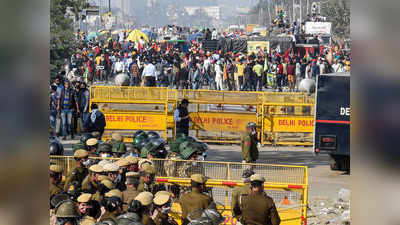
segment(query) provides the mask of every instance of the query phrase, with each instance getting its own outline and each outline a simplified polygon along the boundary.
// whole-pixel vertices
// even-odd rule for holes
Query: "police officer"
[[[143,207],[143,210],[141,210],[141,214],[142,222],[144,225],[155,225],[155,223],[153,219],[151,218],[150,213],[150,209],[152,208],[153,198],[153,194],[149,192],[145,191],[146,192],[142,192],[134,199],[141,203]]]
[[[191,192],[183,194],[180,199],[179,202],[181,206],[182,210],[182,224],[185,225],[190,222],[187,217],[188,215],[196,210],[201,210],[209,208],[215,208],[215,205],[211,197],[203,193],[206,189],[206,179],[203,175],[199,174],[194,174],[190,177],[191,181]]]
[[[99,151],[99,156],[103,158],[108,158],[112,156],[111,154],[112,152],[112,145],[109,143],[105,142],[105,143],[100,144],[98,151]]]
[[[103,167],[97,164],[96,164],[89,167],[89,173],[83,181],[82,184],[82,191],[85,192],[93,194],[97,191],[97,184],[100,182],[99,177],[104,171]]]
[[[123,158],[122,158],[114,163],[119,166],[119,173],[117,177],[115,182],[116,186],[116,188],[122,191],[126,190],[126,186],[125,184],[126,178],[126,174],[128,171],[129,162],[127,159]]]
[[[237,214],[236,216],[234,208],[239,207],[239,199],[242,194],[248,194],[251,188],[250,187],[250,178],[254,173],[255,172],[249,169],[247,169],[243,171],[242,178],[244,185],[235,187],[232,193],[232,205],[231,203],[232,209],[232,215],[240,220],[239,214],[238,216]]]
[[[92,194],[87,193],[83,193],[77,198],[78,206],[78,213],[82,216],[86,214],[86,212],[88,205],[87,205],[90,200],[91,200],[92,196]]]
[[[60,183],[62,179],[62,175],[63,169],[61,166],[57,165],[51,165],[50,168],[50,184],[49,188],[50,194],[50,199],[55,195],[64,191]]]
[[[98,146],[99,146],[98,144],[98,140],[95,138],[91,138],[86,141],[87,150],[90,157],[95,157],[97,156]]]
[[[124,211],[127,211],[130,203],[131,203],[131,201],[135,199],[136,196],[140,193],[137,189],[139,184],[139,180],[140,176],[138,172],[129,172],[127,173],[126,174],[126,182],[125,180],[126,189],[127,190],[123,191],[123,195],[124,199],[123,200],[125,205],[123,206]]]
[[[102,199],[101,203],[106,211],[105,212],[101,217],[99,221],[102,222],[107,221],[111,223],[116,225],[118,224],[117,219],[118,216],[123,213],[122,208],[123,203],[122,201],[123,197],[122,192],[121,192],[117,189],[113,189],[105,194],[104,198]]]
[[[123,138],[119,133],[115,132],[113,133],[112,134],[111,142],[112,146],[112,151],[113,157],[118,158],[119,158],[124,154],[126,153],[126,147],[123,141]]]
[[[128,212],[121,215],[117,217],[118,223],[120,225],[143,225],[141,221],[142,221],[141,216],[143,212],[144,208],[141,203],[137,200],[132,200],[128,206]]]
[[[138,158],[137,158],[133,156],[130,155],[124,158],[128,161],[129,164],[128,167],[128,171],[131,172],[138,172],[139,170],[138,162],[139,162]]]
[[[251,183],[251,189],[249,193],[241,195],[239,201],[240,208],[235,210],[235,214],[241,215],[241,219],[240,222],[245,225],[249,224],[280,225],[280,218],[275,205],[273,199],[267,195],[264,191],[264,186],[265,178],[258,174],[255,174],[250,177]]]
[[[98,185],[98,189],[94,195],[93,194],[92,199],[97,201],[101,202],[105,194],[111,190],[114,189],[114,185],[109,179],[107,176],[101,176],[103,175],[99,176],[100,181]]]
[[[94,200],[89,200],[87,204],[86,212],[79,225],[94,225],[101,214],[101,210],[99,202]]]
[[[153,201],[153,203],[155,207],[155,209],[153,213],[154,222],[158,225],[177,225],[177,222],[171,217],[167,214],[170,212],[172,206],[171,199],[171,194],[168,192],[164,191],[160,191],[155,194]]]
[[[67,200],[60,202],[56,207],[55,215],[56,217],[56,224],[59,225],[74,225],[78,224],[79,216],[75,205],[73,201],[69,200]]]
[[[70,187],[70,184],[75,181],[79,185],[77,186],[81,186],[82,182],[88,174],[89,173],[87,168],[86,167],[90,162],[88,159],[88,152],[85,150],[77,150],[74,154],[74,158],[76,162],[76,167],[68,173],[65,183],[64,188],[65,191],[68,191]]]
[[[241,147],[242,151],[243,163],[255,163],[258,158],[259,153],[257,148],[256,125],[254,122],[249,122],[246,127],[246,132],[241,138]]]
[[[117,178],[119,174],[119,171],[120,167],[114,163],[110,162],[112,163],[108,163],[103,166],[104,170],[104,171],[110,180],[115,184],[119,183],[118,182]]]
[[[189,134],[189,123],[191,120],[190,116],[189,118],[189,113],[187,108],[189,104],[189,102],[187,99],[183,99],[181,102],[181,103],[174,112],[174,118],[176,125],[176,134],[181,133],[185,134],[187,137]]]
[[[144,164],[143,167],[139,173],[140,173],[140,182],[138,187],[138,191],[140,192],[144,192],[145,191],[153,193],[155,191],[154,188],[155,174],[156,172],[154,166],[153,166],[149,164]]]

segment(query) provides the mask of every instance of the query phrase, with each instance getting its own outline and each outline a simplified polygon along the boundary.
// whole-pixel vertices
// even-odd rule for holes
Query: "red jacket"
[[[290,75],[294,75],[295,73],[295,65],[293,64],[289,64],[287,67],[287,74]]]

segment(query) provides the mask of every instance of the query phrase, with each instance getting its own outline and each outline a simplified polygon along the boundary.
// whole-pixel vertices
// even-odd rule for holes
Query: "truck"
[[[314,119],[315,123],[314,130],[314,142],[313,147],[315,155],[322,154],[328,154],[330,157],[329,162],[331,170],[350,171],[350,73],[335,73],[333,74],[325,74],[317,76],[316,83],[315,106],[315,110]]]

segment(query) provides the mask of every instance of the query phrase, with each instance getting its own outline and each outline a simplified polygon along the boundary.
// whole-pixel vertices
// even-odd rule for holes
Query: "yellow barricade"
[[[314,97],[304,93],[224,91],[206,90],[174,90],[169,88],[92,86],[90,101],[98,104],[101,111],[105,114],[107,123],[103,139],[108,139],[111,132],[117,131],[128,137],[124,141],[132,141],[131,137],[134,131],[138,130],[155,131],[163,132],[164,139],[175,138],[175,126],[173,114],[179,103],[184,97],[190,100],[189,112],[193,122],[190,128],[190,134],[205,142],[224,143],[239,143],[241,135],[245,131],[245,127],[248,122],[255,122],[258,126],[259,139],[261,144],[282,145],[312,145],[312,137],[314,129]]]
[[[278,209],[283,225],[306,224],[308,196],[308,168],[304,166],[274,165],[272,164],[249,164],[229,162],[195,161],[157,159],[150,160],[156,169],[156,182],[162,184],[171,185],[190,186],[189,176],[195,173],[200,173],[209,178],[206,184],[211,189],[210,193],[219,207],[220,211],[225,216],[225,220],[223,224],[236,224],[236,218],[232,218],[231,207],[231,193],[236,186],[242,186],[241,177],[243,170],[251,167],[256,173],[264,176],[266,180],[264,187],[267,194],[272,197]],[[50,163],[59,165],[64,168],[64,176],[75,166],[75,162],[72,156],[50,156]],[[176,219],[180,221],[181,210],[179,204],[174,204],[173,210],[173,214]],[[107,158],[107,160],[117,161],[119,158]],[[93,159],[102,159],[100,158],[90,158]]]

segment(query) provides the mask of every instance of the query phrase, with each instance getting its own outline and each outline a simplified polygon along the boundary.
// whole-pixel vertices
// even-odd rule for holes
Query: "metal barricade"
[[[213,90],[175,90],[166,88],[146,87],[126,87],[92,86],[90,101],[97,103],[106,116],[107,124],[104,135],[105,139],[110,138],[110,132],[118,131],[128,138],[124,140],[130,142],[133,132],[137,130],[160,131],[165,139],[175,137],[174,111],[182,99],[186,98],[190,100],[189,112],[192,119],[189,134],[196,137],[200,140],[211,143],[240,143],[240,139],[248,122],[255,122],[258,126],[259,139],[261,144],[282,145],[312,145],[314,104],[314,97],[304,93],[272,92],[217,91]]]

